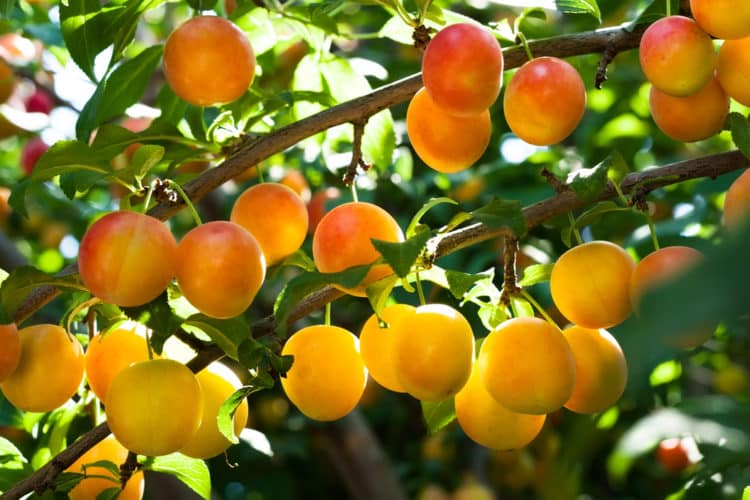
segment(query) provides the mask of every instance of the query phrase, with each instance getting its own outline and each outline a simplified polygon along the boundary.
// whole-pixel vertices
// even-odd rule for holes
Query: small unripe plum
[[[398,224],[389,213],[376,205],[364,202],[351,202],[337,206],[322,218],[314,234],[312,248],[314,261],[319,270],[324,273],[335,273],[343,271],[351,267],[371,264],[381,256],[372,243],[372,239],[394,242],[403,241],[404,237]],[[341,288],[344,292],[358,296],[366,296],[365,288],[372,283],[393,273],[390,266],[386,264],[379,264],[372,267],[359,285],[352,289]]]
[[[225,221],[212,221],[198,226],[187,233],[178,244],[175,259],[177,281],[185,298],[202,313],[215,318],[232,318],[244,312],[251,305],[265,278],[266,264],[261,247],[251,233],[236,223]]]
[[[690,0],[690,4],[692,15],[703,30],[717,38],[726,40],[743,38],[750,35],[750,3],[746,0]]]
[[[447,113],[463,116],[480,114],[491,106],[498,97],[502,83],[503,57],[499,43],[490,32],[478,25],[466,23],[458,23],[443,28],[429,43],[424,54],[422,64],[422,76],[424,84],[435,103]]]
[[[524,64],[515,74],[509,83],[505,91],[503,106],[506,121],[513,132],[520,138],[528,143],[541,146],[554,144],[560,142],[573,132],[583,116],[586,104],[586,92],[584,82],[575,68],[564,60],[552,57],[539,57]]]
[[[729,98],[715,79],[711,79],[708,84],[692,95],[681,97],[675,97],[662,92],[654,86],[650,93],[650,107],[652,116],[659,129],[674,140],[685,142],[693,142],[711,137],[721,131],[729,111]]]
[[[750,106],[750,36],[741,39],[725,41],[719,50],[717,62],[716,77],[724,91],[733,99],[746,106]]]
[[[575,324],[588,328],[606,328],[619,324],[631,314],[630,282],[635,263],[626,251],[613,243],[606,241],[592,241],[572,248],[559,257],[553,268],[550,281],[551,295],[556,306],[567,319]]]
[[[713,78],[716,56],[712,40],[693,19],[682,16],[669,16],[654,22],[645,32],[640,43],[640,62],[647,79],[662,92],[675,96],[685,96],[695,93],[707,84]]]
[[[489,144],[491,132],[491,120],[489,111],[485,110],[476,115],[460,116],[449,114],[436,104],[423,87],[412,99],[407,110],[407,130],[410,142],[417,154],[430,168],[443,173],[455,173],[466,169],[479,160]]]
[[[22,151],[21,156],[21,164],[24,171],[27,175],[30,175],[39,159],[50,147],[39,137],[34,137],[28,142],[27,142]]]
[[[300,196],[288,186],[280,183],[261,183],[248,188],[237,198],[231,212],[230,220],[240,225],[250,232],[261,246],[268,266],[277,264],[300,248],[307,234],[308,222],[308,214],[306,206]]]
[[[724,204],[724,223],[728,229],[733,230],[737,228],[746,218],[750,211],[750,170],[745,170],[730,186],[726,193]]]
[[[78,265],[81,278],[88,289],[96,296],[107,302],[126,307],[142,305],[154,299],[164,291],[175,275],[175,262],[177,243],[166,224],[150,216],[130,211],[117,211],[106,215],[98,220],[88,229],[81,242],[79,250]]]
[[[632,274],[630,287],[631,299],[634,309],[638,311],[641,299],[647,290],[666,283],[686,273],[703,259],[703,254],[695,249],[684,246],[669,246],[655,251],[643,258],[636,266]],[[696,327],[674,339],[674,344],[680,347],[693,348],[703,343],[711,337],[715,329],[715,324],[704,325]]]

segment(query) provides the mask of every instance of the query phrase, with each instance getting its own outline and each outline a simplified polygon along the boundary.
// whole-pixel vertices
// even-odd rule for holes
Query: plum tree
[[[710,25],[740,26],[744,5],[693,2],[697,26],[684,2],[605,2],[572,0],[526,9],[503,2],[251,2],[71,2],[18,0],[4,3],[0,51],[15,81],[0,112],[0,187],[10,192],[8,210],[0,199],[0,279],[0,325],[57,322],[86,345],[88,387],[79,380],[60,408],[30,416],[8,396],[0,416],[0,488],[8,498],[65,493],[80,476],[61,473],[112,430],[126,445],[115,458],[88,471],[116,487],[117,470],[171,472],[202,497],[296,496],[412,498],[430,482],[461,495],[464,470],[481,471],[482,483],[515,498],[574,498],[604,490],[617,497],[661,497],[669,490],[712,499],[742,491],[747,457],[746,388],[728,388],[747,363],[745,328],[748,237],[742,224],[730,222],[742,211],[742,188],[730,186],[728,173],[747,166],[749,123],[745,106],[745,39],[714,41],[709,36],[735,36]],[[649,454],[664,436],[697,434],[694,421],[713,432],[694,436],[706,463],[667,478]],[[631,297],[643,271],[650,279],[670,269],[670,262],[632,261],[660,243],[700,248],[707,256],[639,299]],[[280,189],[302,192],[288,211],[277,197],[264,198],[233,221],[247,194]],[[25,393],[44,392],[76,370],[40,356],[48,370]],[[718,326],[715,337],[688,354],[672,343],[703,324]],[[23,146],[38,136],[51,145],[29,176],[19,168]],[[638,44],[647,75],[659,89],[664,80],[685,95],[652,98],[638,65]],[[205,367],[220,359],[245,383],[209,376]],[[127,320],[144,324],[149,336],[125,335]],[[10,344],[0,349],[8,373],[15,360]],[[221,460],[218,456],[242,430],[242,443]],[[2,40],[21,37],[26,48],[6,49]],[[166,360],[182,341],[181,364]],[[146,472],[148,489],[164,477]],[[323,193],[304,208],[306,192]],[[136,220],[127,224],[103,227],[118,218]],[[80,68],[75,85],[68,82],[72,67]],[[659,54],[681,52],[666,65]]]

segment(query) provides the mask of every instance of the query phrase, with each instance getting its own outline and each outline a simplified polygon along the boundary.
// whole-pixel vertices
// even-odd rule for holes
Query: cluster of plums
[[[643,71],[651,84],[650,103],[651,113],[658,127],[668,136],[679,141],[690,142],[708,138],[721,131],[728,113],[730,97],[745,105],[750,105],[750,6],[747,2],[727,1],[691,0],[690,4],[694,19],[677,15],[665,17],[652,24],[643,35],[640,46],[640,60]],[[717,54],[711,36],[724,40]]]

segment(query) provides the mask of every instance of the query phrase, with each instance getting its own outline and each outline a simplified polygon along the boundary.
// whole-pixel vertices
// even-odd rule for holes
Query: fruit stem
[[[426,302],[421,281],[419,272],[415,272],[415,282],[418,295],[419,299],[420,305],[424,305],[427,303]]]
[[[356,182],[353,182],[350,187],[352,194],[352,198],[354,202],[358,202],[358,195],[356,187]]]
[[[329,326],[331,325],[331,302],[328,302],[325,307],[324,325]]]
[[[521,289],[520,293],[537,311],[548,323],[557,328],[559,327],[547,312],[541,306],[526,289]]]
[[[150,329],[146,329],[146,343],[148,355],[148,360],[153,360],[153,350],[151,344],[151,331]]]
[[[519,30],[517,33],[517,36],[520,41],[529,60],[530,61],[534,59],[534,57],[531,51],[529,46],[528,41],[523,33]]]
[[[261,165],[260,163],[255,167],[257,172],[258,178],[258,182],[261,183],[261,184],[265,182],[264,177],[262,171]]]
[[[659,250],[660,248],[653,220],[649,212],[645,212],[647,222],[651,236],[654,248],[654,250]]]
[[[580,232],[578,230],[575,225],[576,223],[575,219],[573,216],[572,212],[568,211],[568,217],[570,222],[572,231],[575,237],[576,241],[578,245],[582,244],[583,242]]]
[[[179,184],[173,180],[169,179],[167,181],[170,187],[178,192],[189,209],[197,226],[199,226],[203,223],[193,203]],[[258,170],[259,176],[260,178],[260,170]]]
[[[147,213],[155,188],[159,181],[159,179],[154,179],[150,184],[143,206],[142,211],[143,214]]]
[[[667,17],[671,16],[671,0],[666,0],[666,15]]]
[[[74,307],[70,314],[67,317],[66,325],[62,325],[70,337],[71,333],[72,330],[71,327],[75,317],[83,310],[88,308],[102,301],[97,297],[92,297],[92,298]],[[91,337],[91,332],[89,332],[89,336]]]

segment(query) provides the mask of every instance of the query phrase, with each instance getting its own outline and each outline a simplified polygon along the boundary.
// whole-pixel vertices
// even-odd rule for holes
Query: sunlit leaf
[[[439,402],[428,402],[422,401],[421,404],[423,416],[429,432],[434,434],[452,422],[456,417],[454,402],[452,397]]]
[[[232,393],[221,405],[218,412],[217,419],[218,429],[230,442],[235,444],[239,442],[239,437],[234,434],[234,422],[233,418],[237,409],[248,396],[264,388],[260,387],[252,386],[244,386]]]
[[[503,200],[495,198],[488,204],[478,209],[470,212],[475,219],[491,229],[509,228],[516,236],[521,237],[525,235],[527,231],[526,221],[522,209],[521,203],[516,200]]]
[[[188,457],[179,453],[175,453],[169,455],[157,457],[149,457],[143,464],[143,469],[170,474],[174,476],[186,485],[205,500],[210,500],[211,492],[211,484],[209,470],[205,461]]]
[[[397,276],[402,277],[406,277],[410,272],[412,267],[421,253],[424,249],[425,245],[432,235],[430,230],[422,230],[406,240],[402,242],[391,242],[373,239],[372,242],[377,251],[382,255],[385,262],[393,269]]]

